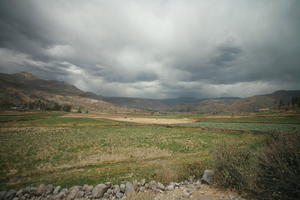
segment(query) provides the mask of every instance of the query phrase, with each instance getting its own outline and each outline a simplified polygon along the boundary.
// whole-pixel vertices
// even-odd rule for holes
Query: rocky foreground
[[[187,180],[179,183],[174,182],[164,185],[162,183],[154,181],[146,182],[145,180],[129,182],[125,183],[126,184],[114,185],[109,182],[93,186],[91,185],[75,186],[68,189],[60,186],[46,185],[42,184],[38,187],[27,187],[17,191],[13,190],[0,192],[0,200],[21,200],[25,199],[40,200],[56,200],[65,199],[69,200],[80,199],[84,200],[87,199],[115,200],[120,199],[124,199],[148,200],[152,199],[159,200],[178,200],[182,199],[213,200],[221,199],[226,200],[244,200],[233,192],[224,191],[220,191],[204,183],[205,181],[191,177]]]

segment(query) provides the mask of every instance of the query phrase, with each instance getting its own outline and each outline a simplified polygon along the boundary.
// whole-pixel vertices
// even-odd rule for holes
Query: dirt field
[[[134,117],[120,116],[116,115],[96,114],[80,114],[70,113],[72,114],[67,114],[62,117],[78,117],[83,118],[81,117],[88,118],[92,118],[97,119],[97,118],[114,120],[117,121],[129,122],[145,124],[172,124],[187,123],[191,123],[195,121],[192,119],[186,118],[180,119],[176,119],[156,118],[148,118]]]

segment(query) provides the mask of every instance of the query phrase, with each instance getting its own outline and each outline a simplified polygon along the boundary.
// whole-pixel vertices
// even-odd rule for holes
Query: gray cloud
[[[11,0],[0,2],[0,71],[10,73],[27,71],[44,78],[62,80],[73,84],[82,89],[110,96],[132,96],[158,98],[188,96],[200,97],[213,96],[247,96],[279,89],[299,89],[300,81],[300,2],[296,0],[283,1],[279,0],[237,0],[183,1],[179,0],[169,1],[162,0],[148,1],[133,0],[123,1],[114,0],[108,1],[100,0],[92,0],[85,2],[78,0],[47,1],[29,0],[23,1]]]

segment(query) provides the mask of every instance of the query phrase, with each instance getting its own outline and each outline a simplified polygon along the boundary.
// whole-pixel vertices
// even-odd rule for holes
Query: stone
[[[127,182],[126,184],[125,193],[127,196],[135,192],[133,184],[131,182]]]
[[[213,182],[214,171],[212,170],[205,170],[203,175],[201,179],[201,182],[207,184],[212,184]]]
[[[110,195],[110,194],[106,192],[105,194],[104,192],[103,198],[109,199]]]
[[[108,186],[109,189],[112,185],[112,183],[110,182],[106,182],[105,185]]]
[[[5,198],[3,197],[5,197],[7,192],[5,191],[1,191],[0,194],[0,198],[1,200]]]
[[[123,197],[123,193],[119,192],[117,194],[116,192],[116,197],[120,199]]]
[[[50,184],[46,186],[45,189],[45,194],[47,195],[51,194],[54,189],[53,185]]]
[[[80,190],[81,190],[81,187],[79,186],[75,186],[69,189],[69,193],[67,197],[68,200],[73,200],[73,199],[82,197],[84,193],[82,194]]]
[[[148,187],[150,189],[155,190],[157,186],[155,181],[150,181]]]
[[[67,189],[63,189],[53,198],[56,199],[65,199],[66,195],[67,197],[68,191]]]
[[[6,192],[4,199],[7,200],[11,200],[15,197],[16,193],[16,191],[14,190],[8,190],[10,191]]]
[[[138,187],[138,182],[139,181],[135,180],[132,182],[134,190],[136,191]]]
[[[21,190],[17,191],[16,195],[17,197],[21,197],[24,193],[24,190],[23,189],[19,189]]]
[[[45,195],[46,187],[44,184],[43,184],[39,185],[39,186],[36,191],[36,195],[39,196],[43,195],[44,193]]]
[[[107,191],[108,187],[107,185],[103,184],[97,184],[99,185],[95,186],[92,192],[92,197],[96,198],[100,198],[103,197],[104,193]]]
[[[121,184],[120,187],[120,191],[123,193],[125,193],[126,185],[125,184]]]
[[[60,192],[61,188],[61,186],[57,186],[57,188],[56,186],[53,192],[54,195],[58,194]]]
[[[168,191],[173,191],[175,188],[176,187],[172,184],[171,184],[167,186],[166,189]]]
[[[146,180],[144,179],[143,178],[140,182],[140,185],[143,186],[146,184]]]
[[[85,184],[83,187],[83,191],[85,191],[87,193],[91,193],[93,189],[93,187],[94,186]]]
[[[144,186],[140,186],[142,187],[139,187],[138,191],[140,192],[144,192],[145,191],[145,187]]]
[[[120,186],[118,185],[114,185],[113,187],[113,191],[116,195],[119,191],[120,193]]]
[[[195,176],[191,176],[189,177],[188,178],[189,183],[190,182],[194,182],[195,178]]]
[[[162,183],[158,182],[157,183],[157,188],[160,190],[164,191],[165,189],[165,187]]]

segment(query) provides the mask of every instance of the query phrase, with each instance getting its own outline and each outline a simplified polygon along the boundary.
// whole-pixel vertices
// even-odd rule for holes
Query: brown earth
[[[72,113],[62,116],[65,117],[77,117],[92,118],[97,119],[97,118],[114,120],[116,121],[129,122],[145,124],[173,124],[186,123],[190,123],[195,122],[195,120],[187,118],[180,119],[176,119],[156,118],[149,118],[129,117],[120,115],[100,114],[81,114]]]

